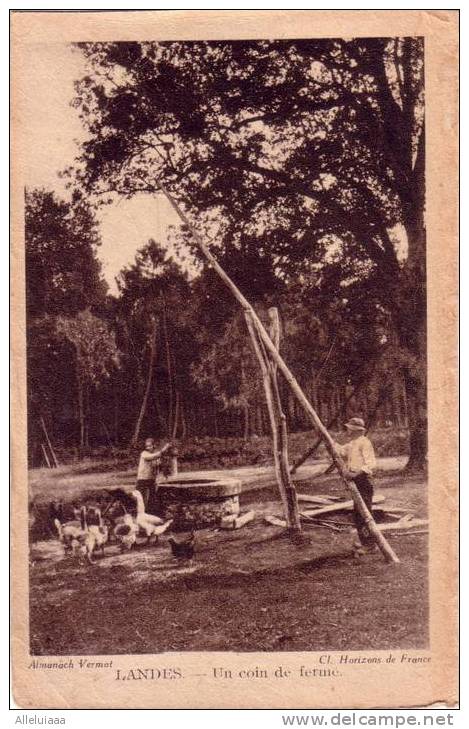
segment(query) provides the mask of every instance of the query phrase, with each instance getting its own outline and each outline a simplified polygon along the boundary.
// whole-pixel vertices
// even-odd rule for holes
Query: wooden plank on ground
[[[328,521],[324,521],[316,519],[307,519],[306,526],[320,528],[327,528],[334,531],[339,532],[344,531],[349,529],[348,525],[337,525],[334,523]]]
[[[327,505],[335,502],[341,499],[341,497],[335,496],[314,495],[302,494],[298,493],[297,496],[298,501],[303,502],[307,502],[320,504]]]
[[[351,500],[339,502],[316,509],[308,509],[304,510],[304,513],[309,516],[317,516],[338,511],[345,510],[353,508],[353,501]],[[381,503],[385,500],[385,496],[380,494],[376,494],[373,499],[373,504],[377,504]]]
[[[393,531],[408,530],[412,529],[416,527],[421,527],[428,526],[429,523],[427,519],[405,519],[405,518],[397,522],[378,524],[378,528],[382,531]]]
[[[429,530],[427,529],[420,529],[412,530],[408,529],[410,530],[402,530],[398,532],[394,533],[391,533],[391,536],[396,536],[400,537],[411,536],[415,535],[428,534]]]
[[[428,526],[428,520],[424,519],[405,519],[398,522],[394,522],[379,524],[376,526],[382,531],[395,531],[396,535],[403,536],[407,534],[423,534],[429,531],[426,529],[422,529],[422,527]],[[271,525],[286,528],[286,521],[274,515],[266,515],[263,520]],[[324,521],[318,521],[318,526],[327,526],[333,529],[338,529],[334,524],[328,524]],[[311,525],[315,523],[311,518],[311,517],[305,514],[305,517]]]

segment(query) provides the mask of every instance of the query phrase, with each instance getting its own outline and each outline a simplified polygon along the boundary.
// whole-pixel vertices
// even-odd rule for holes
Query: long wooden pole
[[[52,468],[50,461],[48,457],[47,452],[43,443],[41,443],[41,446],[46,463],[49,469]]]
[[[371,514],[353,481],[347,480],[345,466],[337,451],[333,440],[311,404],[304,394],[299,384],[271,340],[255,311],[235,284],[226,273],[215,258],[184,212],[163,184],[159,182],[160,189],[167,198],[173,208],[188,228],[197,244],[214,269],[232,292],[243,308],[250,315],[264,345],[272,358],[278,366],[299,402],[323,438],[326,447],[339,473],[342,480],[349,491],[356,507],[360,513],[384,556],[388,561],[399,563],[399,559],[390,545],[377,527]]]
[[[50,440],[43,417],[41,415],[40,419],[42,428],[45,435],[48,446],[54,463],[55,467],[59,467],[59,464],[55,453]]]

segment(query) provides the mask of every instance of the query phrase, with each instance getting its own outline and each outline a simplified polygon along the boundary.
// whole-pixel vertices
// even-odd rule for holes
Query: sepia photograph
[[[13,517],[27,522],[29,669],[47,673],[98,655],[99,668],[118,666],[110,657],[200,652],[254,653],[339,652],[341,670],[378,651],[399,651],[401,664],[415,664],[414,651],[430,651],[429,539],[434,525],[429,511],[427,249],[426,37],[419,33],[289,37],[273,31],[260,38],[155,39],[95,40],[82,34],[70,43],[51,36],[32,42],[21,60],[22,96],[17,124],[26,124],[22,153],[24,257],[25,412],[28,510]],[[331,662],[321,661],[312,669],[315,678],[333,677]],[[136,669],[118,669],[113,681],[136,679],[133,670],[148,671],[145,661]],[[211,678],[230,679],[220,663]],[[266,678],[258,666],[249,678]],[[457,131],[448,130],[449,140],[457,145]]]

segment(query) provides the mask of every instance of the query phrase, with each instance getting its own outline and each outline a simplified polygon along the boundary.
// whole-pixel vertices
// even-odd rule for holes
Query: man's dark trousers
[[[152,498],[155,484],[154,479],[138,479],[136,485],[137,490],[142,494],[145,510],[147,511],[151,498]]]
[[[372,512],[372,504],[373,500],[374,486],[368,474],[362,472],[353,480],[370,513]],[[363,517],[355,506],[354,511],[354,519],[358,534],[359,539],[362,545],[367,547],[373,545],[375,541],[369,530]]]

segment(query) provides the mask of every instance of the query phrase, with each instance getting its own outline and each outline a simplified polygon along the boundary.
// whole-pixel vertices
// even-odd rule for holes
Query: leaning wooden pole
[[[41,446],[44,457],[47,465],[50,470],[52,467],[45,447],[43,443],[41,443]]]
[[[299,402],[323,438],[326,447],[337,469],[342,480],[349,491],[356,507],[360,513],[384,556],[386,560],[396,563],[400,561],[392,548],[376,525],[372,516],[354,483],[347,480],[345,466],[335,447],[335,443],[301,388],[268,335],[262,323],[253,308],[235,284],[225,272],[204,242],[184,212],[163,184],[159,182],[160,189],[191,233],[198,246],[214,269],[232,292],[243,308],[249,314],[263,344],[271,357],[276,363]]]
[[[58,459],[57,458],[51,443],[46,427],[45,422],[42,416],[40,418],[41,424],[49,449],[51,455],[55,466],[56,468],[59,467]]]

